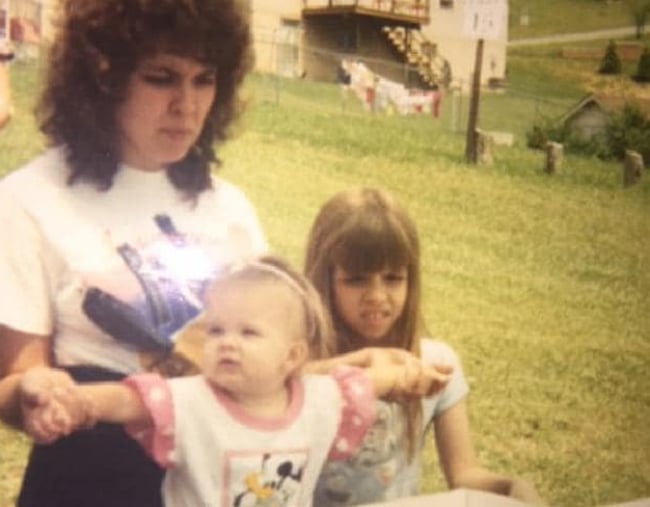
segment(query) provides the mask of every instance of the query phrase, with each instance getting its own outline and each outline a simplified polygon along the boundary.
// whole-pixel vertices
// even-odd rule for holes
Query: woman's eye
[[[171,86],[174,82],[173,76],[167,73],[148,73],[143,75],[143,80],[147,83],[159,87]]]
[[[216,83],[216,73],[213,71],[209,71],[200,75],[195,78],[195,85],[200,86],[208,86],[213,87]]]

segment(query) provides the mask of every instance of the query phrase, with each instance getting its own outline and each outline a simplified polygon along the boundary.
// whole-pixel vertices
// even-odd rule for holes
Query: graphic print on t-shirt
[[[255,451],[227,453],[225,457],[224,478],[224,495],[228,496],[222,500],[222,505],[230,507],[300,507],[300,492],[303,472],[307,463],[308,454],[306,450],[297,450],[271,453]]]
[[[388,490],[391,486],[396,475],[406,464],[404,453],[404,436],[405,426],[401,409],[396,403],[389,403],[379,400],[376,404],[376,414],[374,423],[365,436],[357,452],[348,460],[328,462],[321,473],[314,497],[314,505],[343,506],[378,502],[390,497]]]
[[[191,242],[183,235],[177,231],[171,219],[166,215],[157,215],[154,220],[162,235],[161,239],[139,247],[126,243],[118,246],[117,250],[124,263],[124,267],[136,278],[139,288],[134,294],[122,295],[109,292],[95,286],[88,287],[83,300],[83,312],[101,329],[115,339],[127,343],[142,353],[143,366],[153,369],[161,366],[161,362],[167,362],[168,374],[183,374],[192,369],[192,365],[184,364],[171,355],[184,338],[192,340],[191,331],[187,327],[201,310],[201,295],[216,267],[199,245]],[[192,363],[196,358],[184,358]]]

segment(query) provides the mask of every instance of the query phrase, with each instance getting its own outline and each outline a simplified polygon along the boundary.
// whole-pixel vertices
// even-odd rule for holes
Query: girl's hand
[[[367,368],[367,372],[373,382],[377,396],[392,401],[403,401],[411,399],[431,396],[442,390],[449,380],[451,371],[451,367],[435,366],[426,366],[417,361],[402,365],[396,364],[386,364],[379,366],[371,366]]]
[[[541,506],[547,505],[541,497],[534,486],[529,482],[520,478],[513,478],[508,496],[512,498],[520,500],[532,505]]]
[[[92,403],[82,392],[70,376],[64,371],[58,369],[45,367],[30,368],[22,377],[19,385],[21,407],[23,422],[23,430],[38,444],[48,444],[78,429],[92,426],[96,422],[93,414]]]
[[[446,386],[449,381],[452,368],[448,366],[436,365],[424,365],[418,361],[417,363],[411,362],[401,367],[401,372],[397,372],[391,391],[388,393],[387,398],[394,401],[402,401],[415,398],[428,397],[435,395]]]
[[[397,348],[365,348],[365,361],[362,366],[366,367],[372,379],[378,382],[375,387],[379,397],[383,397],[392,401],[402,401],[415,398],[428,397],[435,395],[448,383],[453,368],[446,365],[424,365],[419,357],[405,350]]]

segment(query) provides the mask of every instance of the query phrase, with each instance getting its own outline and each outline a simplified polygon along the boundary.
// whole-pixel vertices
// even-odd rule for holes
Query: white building
[[[476,40],[464,34],[466,0],[250,0],[257,57],[258,70],[290,76],[303,75],[310,79],[333,81],[342,58],[361,60],[379,75],[408,84],[424,86],[457,84],[466,89],[474,72]],[[482,70],[482,82],[503,81],[505,77],[507,36],[507,0],[502,1],[499,38],[485,41]]]

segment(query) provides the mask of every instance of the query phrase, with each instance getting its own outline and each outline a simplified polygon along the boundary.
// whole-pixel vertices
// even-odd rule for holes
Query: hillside
[[[509,34],[511,39],[515,39],[563,33],[581,32],[632,25],[633,21],[630,12],[631,7],[636,0],[509,0]]]

